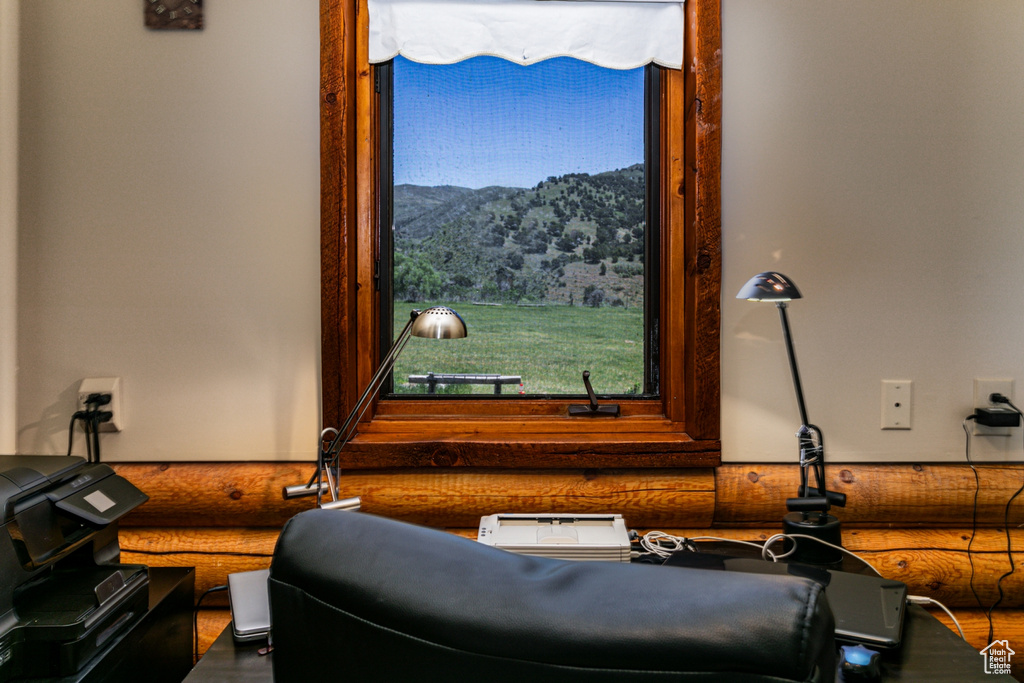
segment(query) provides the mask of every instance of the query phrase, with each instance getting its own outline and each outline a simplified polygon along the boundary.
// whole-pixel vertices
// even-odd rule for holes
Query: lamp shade
[[[774,272],[764,272],[752,277],[741,289],[735,298],[753,301],[779,302],[802,298],[800,292],[792,281],[784,275]]]
[[[464,322],[457,312],[447,307],[441,306],[435,306],[422,311],[414,320],[410,331],[411,335],[422,338],[445,339],[455,339],[467,337],[467,329]]]

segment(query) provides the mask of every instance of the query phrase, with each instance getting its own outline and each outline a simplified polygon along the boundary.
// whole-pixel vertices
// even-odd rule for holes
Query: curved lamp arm
[[[776,272],[763,272],[751,278],[737,294],[737,298],[753,301],[774,302],[778,308],[802,427],[796,435],[799,441],[801,480],[797,498],[787,499],[787,508],[791,511],[816,511],[826,512],[832,504],[843,508],[846,502],[845,494],[828,491],[825,485],[824,456],[824,441],[821,429],[809,422],[787,312],[789,300],[803,298],[794,283],[785,276]],[[813,469],[816,486],[811,488],[808,483],[808,469]]]
[[[440,339],[453,339],[467,337],[467,329],[461,317],[451,309],[440,305],[422,311],[413,309],[408,321],[396,339],[340,429],[327,428],[321,434],[317,470],[306,485],[286,487],[282,492],[285,498],[317,494],[317,506],[332,509],[359,509],[359,498],[340,499],[340,453],[358,431],[358,425],[370,404],[391,371],[411,336]],[[330,492],[331,501],[323,502],[322,497],[325,488]],[[325,437],[330,432],[334,432],[334,438],[327,444]]]

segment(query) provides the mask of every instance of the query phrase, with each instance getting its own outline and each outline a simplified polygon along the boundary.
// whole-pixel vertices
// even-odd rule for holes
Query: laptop
[[[908,589],[905,583],[877,576],[851,573],[795,563],[774,562],[758,559],[695,552],[676,552],[666,560],[664,565],[765,574],[786,574],[811,579],[823,586],[836,623],[835,634],[837,641],[865,645],[877,648],[894,648],[900,645]]]
[[[238,642],[247,642],[269,638],[271,624],[268,581],[269,577],[269,569],[228,574],[228,593],[232,619],[232,628],[234,640]]]

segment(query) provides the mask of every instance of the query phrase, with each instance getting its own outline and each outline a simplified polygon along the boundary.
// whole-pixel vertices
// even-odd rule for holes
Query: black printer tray
[[[140,565],[98,565],[89,567],[57,568],[45,579],[29,587],[15,598],[15,608],[19,624],[12,635],[14,643],[13,660],[18,663],[19,675],[23,677],[64,676],[74,674],[108,643],[138,621],[147,612],[149,599],[147,567]]]

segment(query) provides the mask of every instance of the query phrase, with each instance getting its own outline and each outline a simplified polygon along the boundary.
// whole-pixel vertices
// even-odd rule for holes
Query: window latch
[[[597,398],[590,382],[590,371],[583,371],[582,376],[583,380],[589,399],[589,405],[578,404],[570,405],[568,409],[569,416],[584,417],[620,417],[620,406],[617,404],[609,404],[599,405]]]

